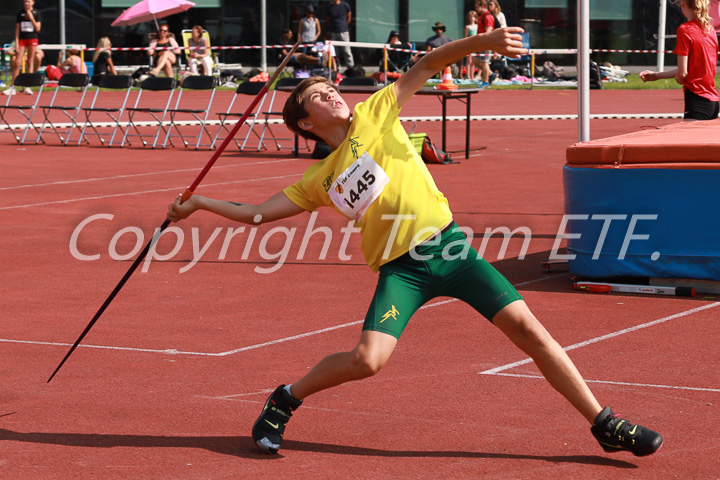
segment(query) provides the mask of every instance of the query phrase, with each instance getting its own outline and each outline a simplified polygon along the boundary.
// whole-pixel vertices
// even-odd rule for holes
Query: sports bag
[[[453,161],[449,154],[436,147],[427,135],[425,137],[422,144],[421,157],[426,164],[446,164],[453,163]]]
[[[457,163],[452,160],[449,154],[436,147],[425,133],[409,133],[409,139],[424,162],[430,164],[442,164]]]
[[[64,72],[58,67],[54,65],[51,64],[46,67],[45,73],[46,71],[46,76],[49,80],[54,81],[58,81],[63,76]]]

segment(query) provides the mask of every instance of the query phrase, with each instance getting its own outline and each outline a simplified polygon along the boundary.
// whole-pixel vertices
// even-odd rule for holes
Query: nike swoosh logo
[[[634,435],[636,431],[637,427],[637,425],[635,425],[629,432],[630,435]]]
[[[274,424],[268,420],[266,419],[265,421],[271,426],[275,429],[278,429],[279,427],[279,423]]]

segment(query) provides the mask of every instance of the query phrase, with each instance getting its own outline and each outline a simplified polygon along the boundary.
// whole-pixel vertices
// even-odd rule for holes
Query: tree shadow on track
[[[282,458],[282,455],[268,455],[257,452],[250,436],[168,436],[134,435],[67,433],[35,432],[18,432],[0,428],[0,441],[6,441],[90,448],[134,447],[139,448],[185,448],[202,449],[225,455],[246,458],[264,458],[268,460]],[[630,469],[639,468],[630,462],[591,455],[560,455],[556,456],[462,451],[387,450],[374,448],[286,440],[282,446],[285,451],[311,452],[343,455],[396,458],[448,458],[530,460],[560,464],[567,463],[608,466],[617,468]]]

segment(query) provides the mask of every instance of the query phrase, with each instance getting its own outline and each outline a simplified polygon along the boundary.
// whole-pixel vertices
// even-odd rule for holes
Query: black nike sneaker
[[[252,430],[252,437],[259,449],[268,454],[276,454],[280,448],[285,427],[293,412],[302,404],[302,400],[298,400],[291,396],[285,389],[285,385],[280,385],[268,398],[264,406],[263,411],[255,423]]]
[[[663,438],[659,433],[639,425],[634,425],[614,414],[609,407],[605,407],[601,413],[596,417],[594,424],[591,428],[591,432],[606,452],[628,451],[637,456],[646,456],[654,453],[663,445]]]

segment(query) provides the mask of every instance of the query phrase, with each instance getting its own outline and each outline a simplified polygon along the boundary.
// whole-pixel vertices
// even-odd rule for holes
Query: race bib
[[[20,22],[20,30],[23,32],[34,32],[34,28],[32,22],[28,21],[24,21]]]
[[[388,175],[366,151],[343,172],[338,176],[329,189],[329,195],[332,202],[343,214],[359,222],[367,209],[379,196],[389,181]]]

